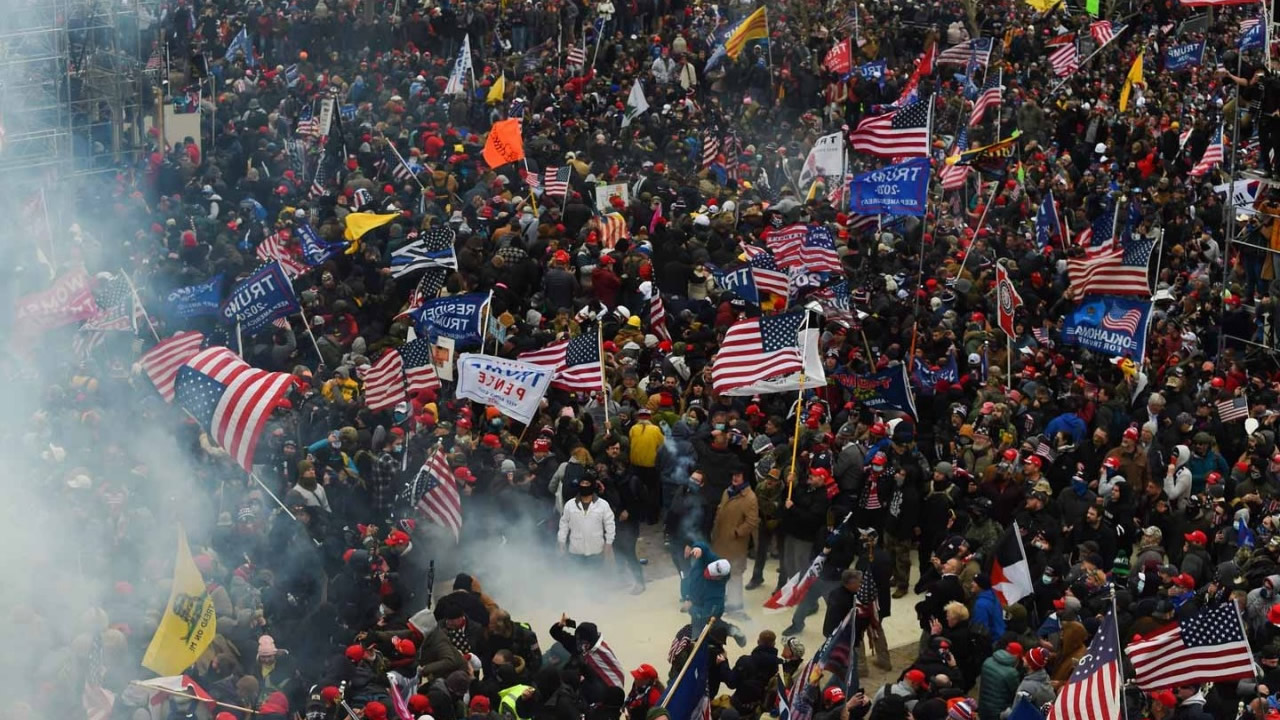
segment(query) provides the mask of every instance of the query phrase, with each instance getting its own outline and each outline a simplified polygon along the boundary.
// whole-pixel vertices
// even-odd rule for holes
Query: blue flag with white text
[[[166,294],[163,303],[163,308],[166,315],[172,318],[188,318],[207,315],[217,315],[220,307],[222,296],[223,275],[220,274],[203,283],[177,288]]]
[[[927,191],[930,174],[930,160],[926,158],[917,158],[856,175],[851,182],[850,211],[865,214],[905,215],[924,216],[927,202]]]

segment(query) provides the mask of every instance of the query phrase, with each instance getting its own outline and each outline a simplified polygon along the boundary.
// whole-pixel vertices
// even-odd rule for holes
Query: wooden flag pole
[[[660,707],[666,708],[669,700],[685,675],[695,655],[702,645],[709,630],[719,618],[712,616],[707,621],[695,642],[689,655],[677,676],[667,690],[660,704]]]
[[[221,702],[211,699],[202,698],[195,695],[177,691],[157,688],[136,681],[131,684],[140,686],[151,690],[202,702],[210,702],[218,706],[223,707],[242,712],[253,714],[258,714],[257,710],[249,708]]]
[[[792,443],[792,449],[790,467],[788,478],[787,500],[791,501],[794,487],[795,471],[797,459],[801,424],[802,406],[805,381],[806,377],[803,370],[800,375],[800,387],[797,398],[795,409],[796,418],[794,435]]]

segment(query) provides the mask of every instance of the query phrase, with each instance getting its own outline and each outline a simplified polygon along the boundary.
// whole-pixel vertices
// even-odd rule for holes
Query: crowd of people
[[[83,194],[77,226],[53,218],[60,271],[83,265],[105,293],[114,273],[128,272],[147,315],[136,329],[83,344],[70,329],[8,339],[15,358],[14,464],[64,521],[71,510],[79,576],[99,579],[90,590],[46,605],[37,587],[7,610],[17,652],[6,653],[6,717],[81,717],[84,678],[104,656],[111,718],[474,718],[651,720],[696,644],[710,647],[712,715],[729,720],[778,712],[778,673],[808,697],[818,720],[996,720],[1023,697],[1042,708],[1061,692],[1109,612],[1125,642],[1228,602],[1239,607],[1259,669],[1253,681],[1125,691],[1127,717],[1174,718],[1272,718],[1280,685],[1280,450],[1274,432],[1280,375],[1269,345],[1278,266],[1280,193],[1267,183],[1245,207],[1215,188],[1238,165],[1268,176],[1280,163],[1280,76],[1262,52],[1236,49],[1255,5],[1219,8],[1197,27],[1200,11],[1171,2],[1102,3],[1117,37],[1060,81],[1049,55],[1069,33],[1086,43],[1096,18],[1070,1],[1041,10],[1019,2],[790,2],[769,6],[767,37],[717,59],[717,38],[756,8],[702,3],[541,1],[302,3],[176,3],[153,27],[173,61],[167,86],[200,97],[202,136],[171,144],[154,130],[136,163]],[[552,389],[529,424],[456,396],[452,380],[385,411],[364,406],[368,368],[408,339],[422,273],[394,273],[390,254],[440,226],[453,231],[456,261],[434,294],[491,293],[485,352],[512,359],[565,338],[600,334],[606,387],[591,393]],[[914,73],[922,53],[993,37],[987,74],[1003,70],[1001,101],[968,133],[973,147],[1020,133],[1000,177],[975,170],[962,189],[933,188],[926,216],[869,223],[850,212],[837,177],[804,188],[797,182],[813,142],[893,106],[910,81],[933,105],[934,172],[942,168],[982,81],[961,63]],[[780,296],[745,297],[717,281],[775,227],[822,224],[836,240],[850,311],[813,313],[827,384],[792,392],[739,397],[717,392],[710,369],[730,325],[786,307]],[[533,628],[485,592],[470,560],[533,547],[557,573],[624,577],[632,593],[650,593],[640,537],[661,543],[681,577],[678,602],[690,621],[642,663],[622,667],[604,639],[626,620],[609,611]],[[296,383],[268,421],[249,476],[198,422],[161,397],[136,361],[155,342],[192,328]],[[1074,242],[1116,197],[1125,197],[1130,231],[1161,238],[1149,275],[1153,306],[1144,357],[1112,358],[1066,343],[1061,326],[1077,302],[1067,264],[1086,252]],[[250,337],[214,316],[177,318],[160,310],[171,290],[256,271],[262,242],[283,237],[296,257],[302,225],[339,244],[351,212],[397,214],[293,282],[303,312]],[[184,525],[217,616],[217,637],[185,676],[221,705],[170,694],[158,707],[133,682],[168,597],[175,519]],[[820,611],[824,636],[855,615],[858,672],[791,681],[811,652],[796,638]],[[774,629],[746,638],[744,590],[783,586],[824,555],[819,578]],[[439,447],[462,497],[457,538],[404,492]],[[915,414],[873,409],[835,379],[903,366],[914,372]],[[1006,605],[991,575],[998,543],[1016,522],[1035,591]],[[526,160],[495,169],[482,159],[490,126],[520,117]],[[1021,296],[1010,338],[997,325],[996,270],[1003,265]],[[1051,190],[1063,212],[1064,238],[1041,244],[1035,216]],[[1160,50],[1197,39],[1208,45],[1199,68],[1165,69]],[[44,266],[28,257],[11,278],[22,293],[46,287]],[[881,619],[914,612],[920,636],[886,638]],[[1190,173],[1224,127],[1231,141],[1218,168]],[[833,74],[823,60],[850,37],[855,70]],[[1126,74],[1145,50],[1145,77],[1119,97]],[[889,643],[918,646],[913,662],[893,664]],[[552,194],[545,170],[568,167],[565,192]],[[872,169],[886,160],[851,151],[850,171]],[[330,132],[315,131],[321,102],[333,98]],[[1247,398],[1247,417],[1222,418],[1230,399]],[[628,98],[639,81],[649,106],[636,116]],[[862,688],[872,665],[897,679]],[[1247,235],[1226,253],[1229,227]],[[472,71],[453,72],[467,51]],[[597,195],[622,184],[627,197]]]

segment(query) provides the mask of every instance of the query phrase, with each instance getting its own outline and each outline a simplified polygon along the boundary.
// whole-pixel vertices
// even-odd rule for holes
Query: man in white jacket
[[[597,497],[597,478],[594,468],[587,468],[578,482],[578,496],[568,501],[564,506],[560,518],[558,534],[558,549],[561,554],[567,553],[584,565],[598,565],[604,558],[612,559],[612,547],[615,537],[615,523],[614,514],[607,501]]]

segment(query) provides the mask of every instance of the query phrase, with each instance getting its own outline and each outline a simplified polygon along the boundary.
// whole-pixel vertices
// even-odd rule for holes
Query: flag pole
[[[392,141],[384,135],[384,139],[395,155],[401,164],[410,174],[418,185],[422,193],[425,194],[426,189],[417,174],[413,173],[411,168],[405,160]]]
[[[603,320],[598,318],[597,323],[598,357],[599,356],[601,376],[601,390],[604,397],[603,407],[606,425],[609,423],[609,404],[610,398],[607,385],[605,371],[605,356],[603,350]]]
[[[157,331],[138,294],[136,287],[128,273],[122,267],[120,271],[125,278],[130,288],[134,301],[138,307],[142,309],[143,315],[155,340],[159,343],[160,339]]]
[[[236,327],[236,334],[238,354],[243,358],[244,357],[243,350],[243,345],[241,329],[241,324],[239,320],[237,320]]]
[[[317,361],[323,363],[323,357],[319,349],[317,340],[312,330],[311,325],[304,312],[300,309],[299,314],[302,319],[308,335],[317,354]]]
[[[1049,97],[1054,95],[1061,89],[1074,73],[1079,71],[1083,67],[1098,54],[1109,46],[1121,33],[1117,33],[1107,42],[1100,46],[1084,59],[1078,63],[1075,71],[1067,75],[1057,82],[1048,92]]]
[[[974,231],[975,240],[982,228],[990,207],[999,191],[1001,185],[998,181],[993,183],[993,189],[991,194],[987,201],[984,205],[983,212]],[[956,275],[958,278],[963,271],[970,253],[974,244],[972,241],[966,250],[961,265],[957,271]],[[980,193],[981,172],[978,173],[979,183],[979,191]]]
[[[177,696],[201,702],[211,702],[216,705],[238,711],[253,714],[258,714],[257,710],[218,701],[211,698],[202,698],[195,695],[173,690],[156,688],[137,681],[129,683],[135,685],[166,694]]]
[[[795,471],[797,459],[801,421],[803,395],[805,388],[806,376],[802,368],[800,375],[800,386],[798,393],[795,410],[796,418],[788,480],[787,501],[791,501],[794,487]]]
[[[709,617],[698,637],[693,645],[690,653],[679,673],[667,690],[660,703],[660,707],[666,708],[669,700],[685,675],[693,659],[703,643],[707,634],[710,629],[719,618],[714,616]]]
[[[1119,636],[1118,611],[1115,586],[1112,582],[1109,593],[1112,607],[1112,615],[1116,630],[1116,648],[1123,647]],[[1121,717],[1127,717],[1126,699],[1124,689],[1124,682],[1118,683],[1117,692],[1121,709]],[[1118,669],[1122,681],[1124,670],[1123,663],[1118,663]],[[1246,632],[1245,637],[1246,645],[1248,641]],[[1242,632],[1244,629],[1243,622],[1241,621]],[[1239,613],[1237,608],[1237,616],[1239,619]]]

